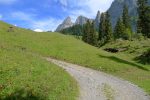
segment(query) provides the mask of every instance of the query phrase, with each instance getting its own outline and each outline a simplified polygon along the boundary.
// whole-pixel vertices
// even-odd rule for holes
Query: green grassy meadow
[[[2,69],[1,73],[3,77],[0,84],[4,83],[5,81],[8,85],[10,83],[7,79],[7,75],[4,75],[3,71],[10,72],[6,70],[13,68],[17,68],[21,70],[21,76],[24,71],[29,71],[34,65],[35,69],[33,70],[40,70],[41,75],[36,76],[37,71],[35,73],[35,77],[39,77],[41,78],[35,78],[36,80],[35,84],[37,83],[43,85],[43,88],[45,88],[44,81],[42,76],[45,76],[48,68],[50,70],[49,72],[53,73],[57,70],[61,72],[61,74],[57,75],[54,77],[49,77],[53,80],[55,79],[55,81],[51,81],[47,80],[49,83],[45,82],[49,88],[49,92],[53,92],[52,93],[50,97],[52,96],[56,97],[56,95],[63,98],[62,92],[70,94],[68,97],[67,96],[63,97],[69,98],[68,100],[71,98],[74,99],[78,92],[77,86],[75,82],[66,72],[52,64],[49,63],[41,59],[43,57],[51,57],[69,62],[85,66],[85,67],[89,67],[93,69],[105,72],[132,82],[142,88],[147,92],[150,94],[150,65],[144,65],[137,62],[132,59],[135,57],[135,54],[131,55],[128,53],[123,52],[121,53],[114,54],[106,52],[100,48],[100,49],[89,45],[71,36],[65,35],[58,33],[52,33],[48,32],[42,33],[37,33],[27,30],[19,28],[15,28],[13,32],[6,32],[9,26],[10,25],[0,22],[0,49],[3,53],[0,52],[0,57],[5,61],[1,62],[3,65],[4,66],[0,66]],[[15,85],[11,85],[8,89],[4,88],[5,89],[1,89],[1,94],[3,95],[11,93],[10,91],[15,87]],[[59,87],[61,92],[59,93],[52,89],[51,85],[56,85]],[[18,83],[18,82],[15,84],[19,84],[22,86],[21,84],[26,84],[26,79],[30,83],[29,78],[33,79],[34,77],[34,76],[29,76],[30,78],[26,77],[23,83]],[[13,79],[15,74],[9,73],[8,73],[8,77]],[[9,55],[10,59],[5,58],[5,54]],[[39,89],[38,93],[43,93],[42,90],[44,89]],[[22,63],[16,66],[15,63],[17,62]],[[16,81],[21,80],[22,75],[20,78],[16,79]],[[31,87],[37,86],[37,85],[32,84]],[[149,40],[147,40],[146,43],[149,44]],[[66,86],[71,85],[71,88],[70,88]],[[34,90],[38,89],[39,88],[35,87]],[[28,65],[28,68],[26,68],[26,65]],[[39,80],[43,80],[43,81],[37,81]],[[61,79],[62,81],[60,85],[60,83]],[[13,53],[13,55],[10,54]],[[19,50],[19,55],[18,53]],[[23,60],[18,60],[21,59]],[[7,64],[10,63],[12,64]],[[3,67],[6,66],[8,67]]]
[[[4,23],[0,23],[0,27],[4,27],[0,30],[0,100],[75,100],[78,95],[78,87],[76,81],[65,71],[59,67],[42,59],[40,55],[36,54],[30,49],[26,47],[27,45],[34,46],[32,43],[28,42],[30,39],[26,40],[27,36],[26,38],[22,37],[26,35],[26,31],[23,31],[23,29],[19,29],[14,32],[10,33],[6,32],[7,27],[10,26]]]

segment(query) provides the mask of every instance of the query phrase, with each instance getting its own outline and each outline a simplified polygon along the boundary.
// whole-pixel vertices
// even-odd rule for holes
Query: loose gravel
[[[78,98],[78,100],[150,100],[150,98],[142,89],[135,85],[134,85],[131,83],[122,79],[120,79],[102,72],[94,70],[77,65],[54,59],[50,58],[47,58],[47,60],[61,67],[66,70],[69,74],[75,78],[79,85],[80,91],[80,95]],[[113,89],[113,92],[111,93],[106,93],[108,91],[104,91],[104,85],[105,85],[109,86],[112,91]],[[111,95],[109,96],[108,94],[109,94]],[[113,98],[110,98],[111,97]]]

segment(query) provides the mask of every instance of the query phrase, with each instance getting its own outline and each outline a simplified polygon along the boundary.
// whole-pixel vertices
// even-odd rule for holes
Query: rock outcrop
[[[70,27],[73,26],[73,22],[72,22],[70,17],[67,17],[63,22],[63,23],[58,26],[56,30],[57,32]]]
[[[86,23],[89,19],[88,18],[83,16],[79,16],[76,20],[75,25],[82,25],[86,24]]]
[[[137,29],[136,28],[136,25],[137,13],[138,15],[137,10],[137,0],[114,0],[111,6],[108,10],[109,13],[111,17],[111,20],[113,28],[114,28],[119,17],[121,17],[123,10],[123,6],[126,5],[127,5],[129,10],[129,14],[131,17],[131,22],[133,30]],[[150,5],[150,0],[148,0],[149,2]]]
[[[100,15],[100,11],[98,11],[96,17],[94,21],[95,28],[98,29],[99,27],[101,14]]]

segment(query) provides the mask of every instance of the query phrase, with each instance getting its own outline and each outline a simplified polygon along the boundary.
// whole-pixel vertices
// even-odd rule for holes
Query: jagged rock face
[[[63,23],[58,26],[56,30],[57,32],[70,27],[74,25],[73,24],[70,17],[67,17],[63,22]]]
[[[101,15],[99,10],[97,13],[97,15],[94,21],[95,28],[98,29],[99,27],[100,19]]]
[[[111,17],[111,20],[113,28],[114,28],[119,17],[121,17],[123,10],[123,6],[126,4],[128,7],[129,11],[129,15],[132,17],[137,17],[137,0],[114,0],[111,6],[108,11]],[[134,30],[135,30],[136,24],[133,20],[132,23],[131,22],[133,29]],[[150,0],[148,0],[149,2],[150,5]]]
[[[86,23],[89,19],[83,16],[79,16],[76,20],[75,25],[82,25],[86,24]]]
[[[122,16],[123,8],[124,5],[126,4],[128,7],[129,11],[129,15],[132,16],[137,16],[137,0],[115,0],[112,4],[108,11],[111,17],[112,26],[115,27],[116,23],[118,19],[118,18]]]

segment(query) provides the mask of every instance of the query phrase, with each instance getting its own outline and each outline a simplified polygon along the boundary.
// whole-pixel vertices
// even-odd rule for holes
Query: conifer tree
[[[115,38],[123,38],[125,33],[124,34],[125,31],[125,27],[121,18],[119,18],[115,27],[114,34]]]
[[[96,32],[94,26],[94,22],[92,22],[92,23],[88,20],[86,24],[84,26],[83,31],[83,35],[82,40],[87,43],[93,45],[97,44],[96,43]]]
[[[96,31],[94,27],[94,22],[91,23],[90,34],[89,35],[90,39],[89,44],[94,45],[96,45]]]
[[[150,39],[150,6],[148,4],[148,0],[138,0],[138,4],[137,2],[138,6],[138,11],[139,17],[138,15],[139,18],[138,19],[137,32],[140,33],[141,33],[145,36],[149,37]]]
[[[90,43],[90,36],[91,28],[91,24],[89,20],[88,20],[86,24],[86,30],[85,28],[87,36],[86,39],[86,41],[84,42]]]
[[[99,33],[98,40],[100,40],[100,41],[104,39],[104,35],[106,31],[106,29],[105,25],[106,27],[105,23],[106,25],[105,20],[105,13],[102,13],[101,15],[99,29]]]
[[[126,28],[130,29],[131,31],[131,23],[129,22],[131,22],[129,14],[127,5],[124,5],[123,9],[122,20],[125,27]]]
[[[82,40],[85,42],[87,42],[87,24],[84,24],[83,27],[83,33]]]
[[[110,42],[113,38],[112,25],[110,21],[110,16],[108,12],[106,12],[105,25],[106,33],[105,31],[106,38],[106,42]]]
[[[131,22],[128,10],[128,8],[125,4],[123,8],[122,21],[123,23],[125,28],[123,38],[129,40],[131,39],[132,33]]]

